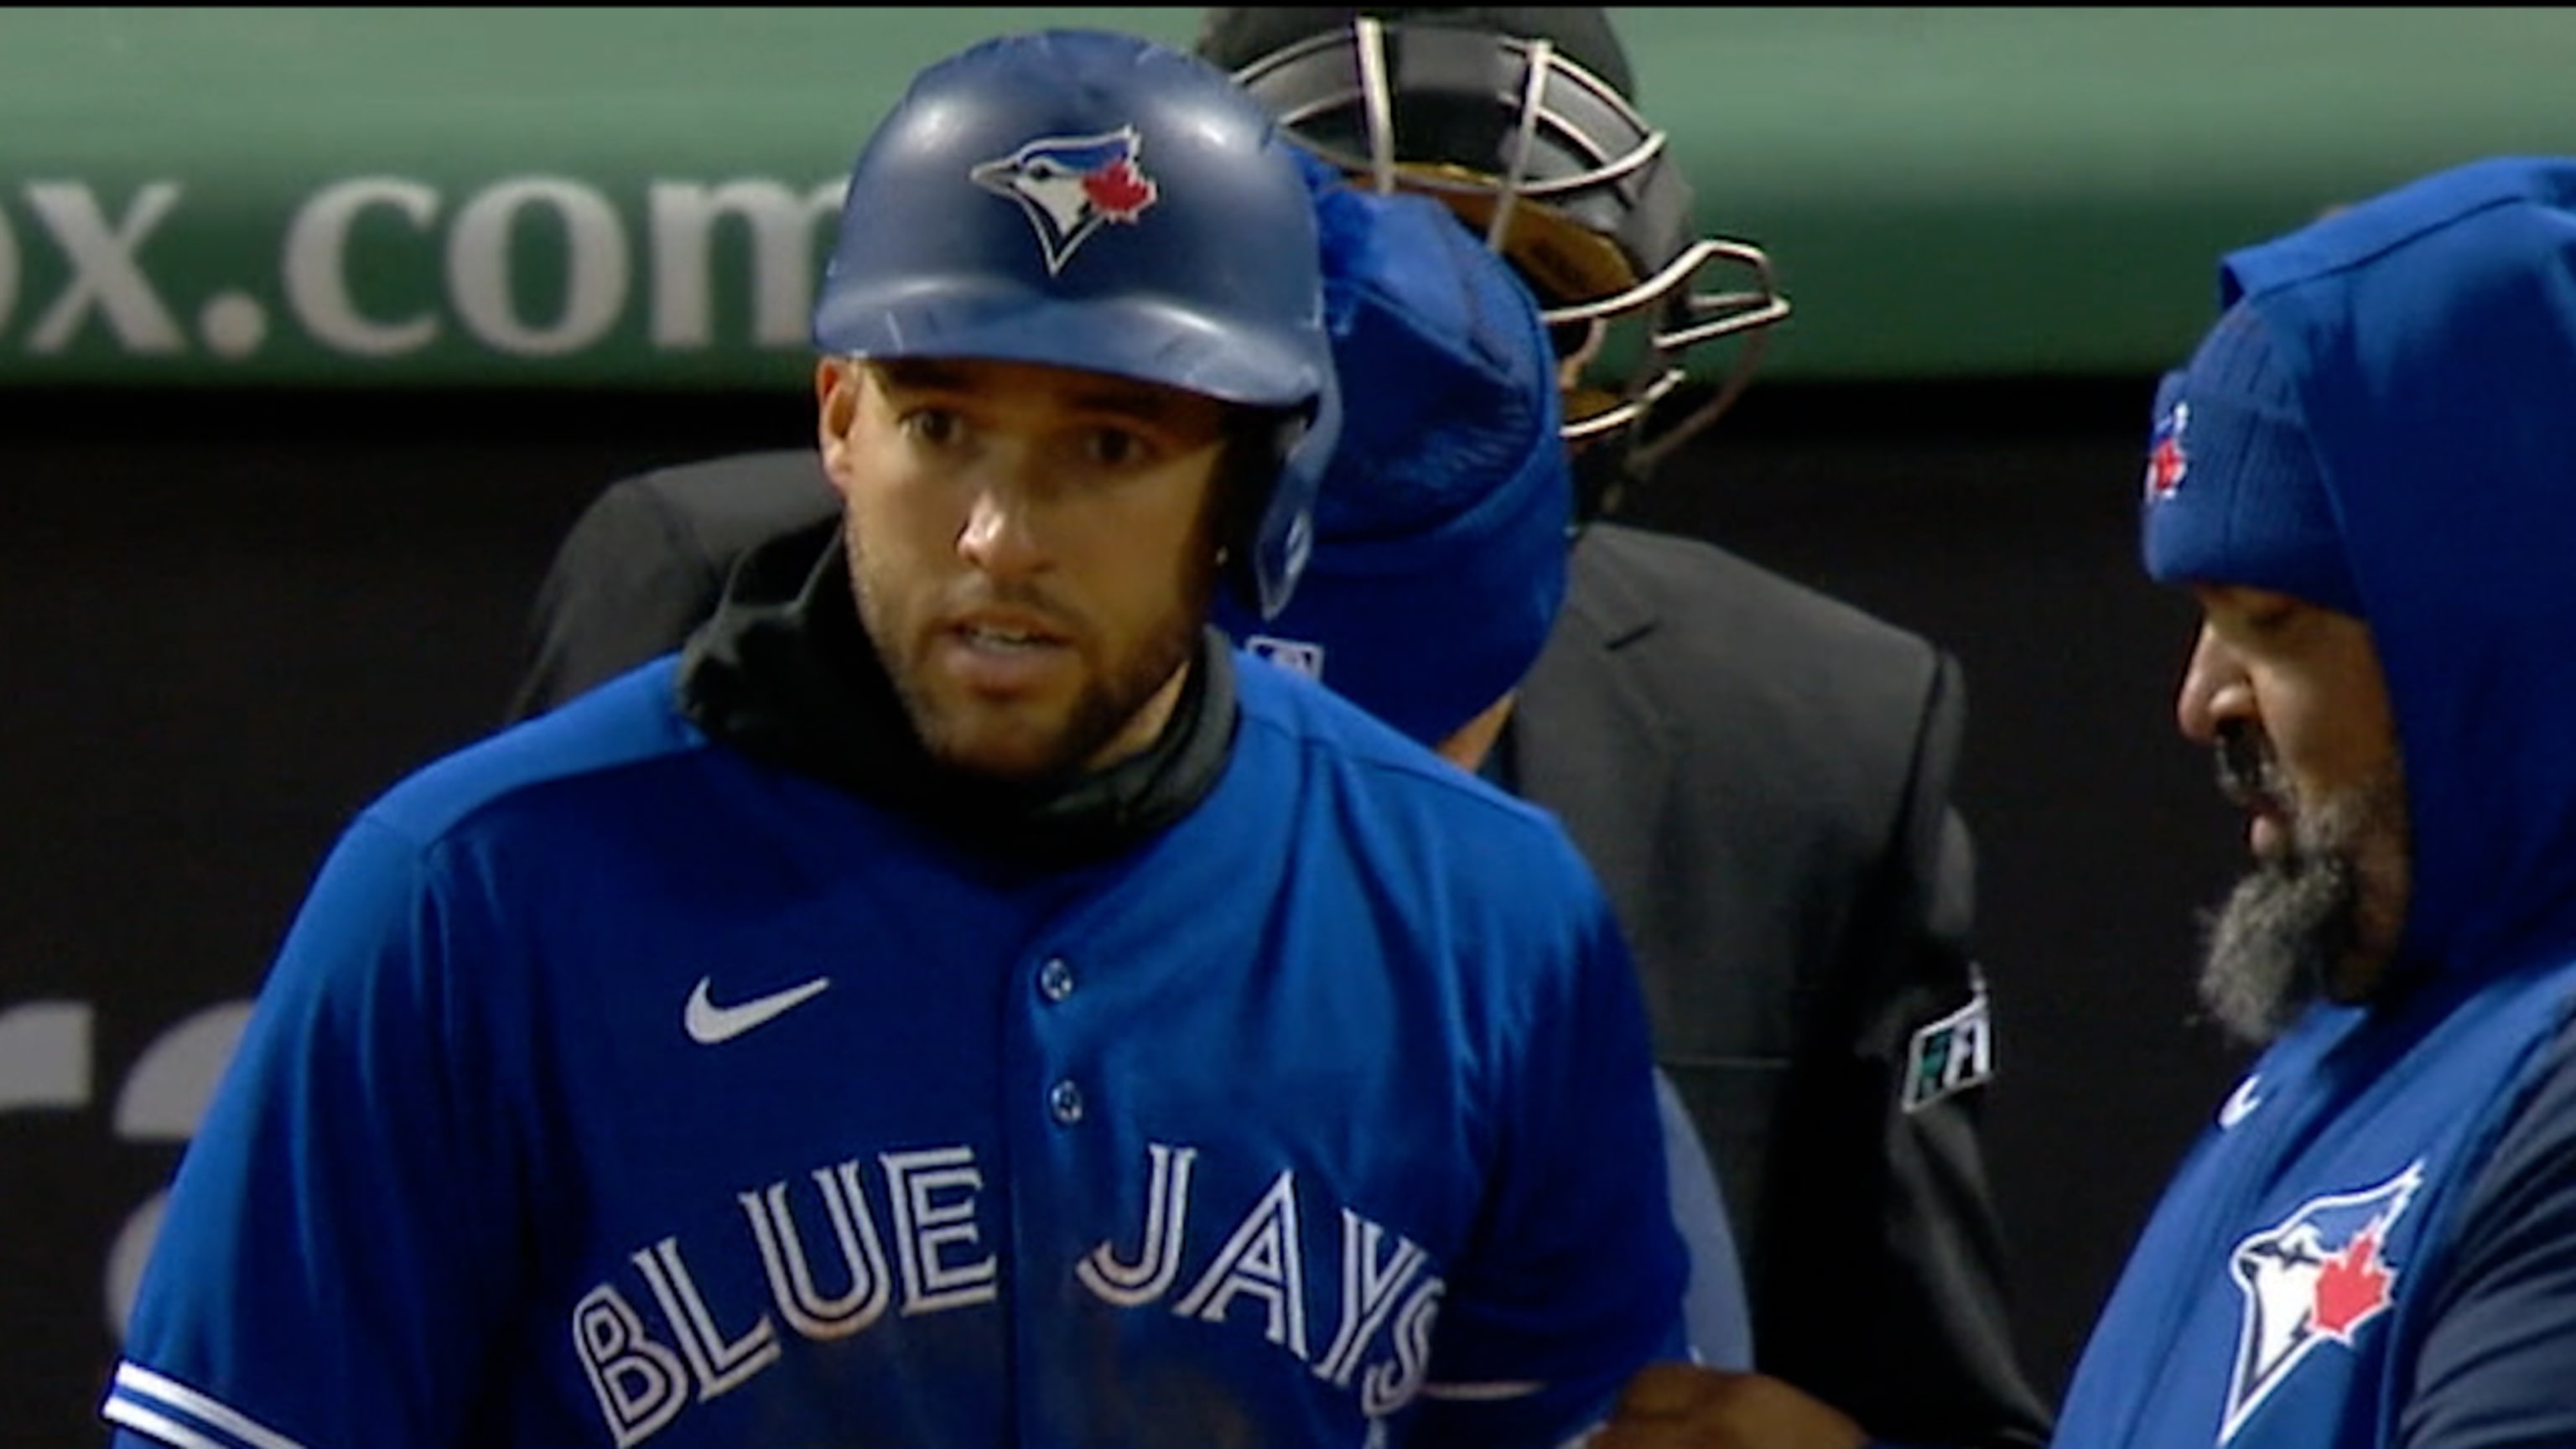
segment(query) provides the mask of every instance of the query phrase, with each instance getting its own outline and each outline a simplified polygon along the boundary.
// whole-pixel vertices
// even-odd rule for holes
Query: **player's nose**
[[[996,576],[1021,576],[1041,570],[1047,558],[1036,516],[1038,511],[1030,491],[1001,479],[977,485],[956,541],[959,555],[981,572]]]
[[[2252,690],[2241,660],[2205,621],[2198,632],[2175,697],[2175,716],[2178,729],[2185,738],[2204,747],[2215,743],[2221,725],[2229,720],[2250,718],[2253,712]]]

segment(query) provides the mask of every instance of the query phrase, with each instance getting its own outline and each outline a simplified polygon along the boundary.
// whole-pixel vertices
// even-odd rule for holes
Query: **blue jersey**
[[[126,1431],[185,1446],[904,1446],[1551,1445],[1584,1428],[1643,1361],[1675,1353],[1684,1264],[1667,1207],[1643,1015],[1624,950],[1590,876],[1551,820],[1424,753],[1320,689],[1244,659],[1232,755],[1197,808],[1128,851],[1060,869],[970,851],[918,820],[709,738],[677,709],[669,659],[422,771],[365,811],[331,854],[264,987],[234,1065],[180,1171],[105,1413]]]
[[[2317,1006],[2260,1057],[2162,1197],[2078,1367],[2057,1436],[2070,1449],[2488,1449],[2576,1442],[2576,903],[2576,461],[2576,159],[2499,158],[2438,174],[2226,260],[2222,300],[2254,307],[2290,375],[2385,682],[2404,771],[2410,883],[2395,962],[2368,1004]],[[2186,456],[2167,484],[2193,487]]]
[[[2576,1114],[2568,1110],[2576,1069],[2562,1037],[2576,993],[2576,961],[2564,961],[2466,990],[2458,981],[2417,994],[2398,1009],[2317,1008],[2256,1062],[2171,1183],[2085,1350],[2055,1441],[2070,1447],[2227,1445],[2237,1449],[2358,1449],[2452,1441],[2409,1436],[2407,1424],[2434,1418],[2422,1395],[2442,1382],[2437,1364],[2476,1370],[2484,1385],[2448,1409],[2552,1430],[2538,1437],[2458,1442],[2568,1443],[2576,1423],[2564,1376],[2576,1353],[2561,1347],[2552,1375],[2514,1369],[2499,1345],[2530,1334],[2533,1310],[2566,1315],[2569,1274],[2520,1312],[2507,1305],[2547,1281],[2514,1274],[2484,1288],[2474,1258],[2485,1244],[2576,1229]],[[2545,1422],[2509,1413],[2517,1395],[2564,1405]]]

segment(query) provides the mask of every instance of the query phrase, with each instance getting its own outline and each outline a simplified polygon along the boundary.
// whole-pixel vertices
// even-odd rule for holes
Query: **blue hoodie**
[[[2576,158],[2501,158],[2439,173],[2224,259],[2220,302],[2254,310],[2289,371],[2353,587],[2388,680],[2410,798],[2413,892],[2390,988],[2366,1006],[2315,1006],[2261,1057],[2180,1168],[2144,1232],[2078,1366],[2056,1441],[2071,1447],[2217,1445],[2237,1449],[2576,1444],[2576,835]]]

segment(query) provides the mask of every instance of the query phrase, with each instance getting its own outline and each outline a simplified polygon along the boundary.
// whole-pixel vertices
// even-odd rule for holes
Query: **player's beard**
[[[2267,743],[2249,728],[2223,736],[2217,752],[2221,785],[2234,798],[2266,800],[2283,814],[2289,839],[2284,849],[2258,862],[2205,921],[2205,954],[2198,984],[2201,1001],[2225,1029],[2251,1045],[2269,1044],[2318,999],[2357,1000],[2365,996],[2388,962],[2404,888],[2405,793],[2395,761],[2378,776],[2304,806],[2297,802]]]
[[[865,547],[854,531],[849,541],[850,565],[861,618],[919,740],[933,760],[962,773],[1020,785],[1042,786],[1078,777],[1195,654],[1215,583],[1217,564],[1203,559],[1185,576],[1174,610],[1140,633],[1124,652],[1101,660],[1085,648],[1086,675],[1049,736],[994,747],[989,720],[978,721],[975,707],[951,699],[925,683],[928,632],[904,610],[887,608],[889,595],[875,588]],[[1061,620],[1067,617],[1036,589],[992,584],[984,590],[985,602],[1020,607]],[[1097,633],[1067,621],[1076,641],[1097,640]]]

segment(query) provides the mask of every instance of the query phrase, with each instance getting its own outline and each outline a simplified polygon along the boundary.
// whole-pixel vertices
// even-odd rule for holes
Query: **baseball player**
[[[1233,653],[1205,617],[1221,589],[1268,615],[1292,597],[1340,413],[1317,257],[1409,204],[1325,187],[1222,71],[1131,37],[1065,30],[978,45],[923,72],[860,153],[815,318],[819,449],[844,511],[829,541],[755,550],[691,646],[411,776],[361,813],[323,865],[180,1175],[103,1410],[122,1443],[269,1449],[359,1445],[1558,1445],[1587,1430],[1642,1363],[1682,1355],[1683,1253],[1669,1216],[1642,1003],[1606,902],[1559,827],[1305,679]],[[1453,359],[1493,388],[1451,395],[1511,455],[1553,460],[1558,417],[1538,311],[1498,267],[1414,271],[1412,307],[1481,316],[1480,347]]]
[[[1980,1136],[1997,1047],[1987,993],[1973,954],[1974,850],[1950,798],[1967,717],[1958,662],[1940,647],[1710,544],[1619,523],[1614,501],[1633,486],[1722,486],[1679,450],[1738,395],[1786,306],[1760,249],[1701,233],[1665,136],[1629,103],[1635,81],[1607,12],[1593,8],[1242,7],[1206,10],[1197,49],[1364,185],[1430,189],[1501,251],[1547,307],[1567,365],[1563,428],[1575,457],[1577,531],[1532,527],[1531,489],[1490,488],[1491,459],[1424,433],[1410,408],[1373,405],[1411,392],[1426,360],[1406,337],[1380,347],[1363,318],[1335,347],[1355,383],[1299,594],[1274,617],[1218,600],[1219,619],[1254,650],[1304,670],[1450,758],[1560,816],[1609,892],[1642,976],[1662,1069],[1698,1131],[1672,1134],[1677,1195],[1706,1143],[1750,1280],[1757,1362],[1899,1436],[1987,1449],[2026,1449],[2046,1438],[2048,1412],[2020,1367],[2009,1329],[2002,1243]],[[551,707],[673,646],[707,616],[734,561],[759,541],[812,528],[837,508],[809,448],[737,454],[642,473],[606,488],[568,534],[541,588],[515,715]],[[1703,1347],[1729,1341],[1711,1323],[1738,1310],[1729,1250],[1694,1252],[1693,1321]],[[1687,362],[1740,342],[1720,380],[1696,398],[1680,385]]]
[[[1671,1134],[1681,1195],[1704,1141],[1745,1256],[1761,1364],[1906,1436],[1989,1449],[2027,1449],[2048,1435],[2048,1413],[2015,1357],[1980,1126],[1996,1052],[1984,978],[1973,960],[1973,847],[1949,799],[1966,719],[1959,665],[1941,648],[1698,539],[1656,535],[1606,516],[1627,487],[1700,483],[1677,450],[1735,399],[1784,309],[1764,254],[1692,228],[1689,183],[1636,107],[1625,49],[1598,8],[1210,8],[1197,44],[1305,140],[1375,187],[1382,160],[1403,188],[1430,188],[1509,256],[1551,314],[1568,369],[1564,425],[1577,469],[1576,531],[1534,529],[1531,498],[1465,487],[1490,461],[1441,446],[1369,400],[1420,365],[1354,331],[1336,347],[1356,383],[1306,576],[1286,612],[1266,619],[1218,600],[1218,616],[1253,649],[1305,669],[1402,730],[1560,817],[1608,888],[1642,976],[1660,1061],[1696,1132]],[[734,561],[760,540],[814,528],[836,505],[807,448],[690,461],[616,482],[573,524],[537,597],[530,662],[509,712],[537,713],[676,645],[708,614]],[[1727,1339],[1709,1323],[1737,1311],[1731,1249],[1696,1250],[1692,1316],[1704,1347]],[[1708,393],[1679,387],[1685,360],[1744,342]]]
[[[2576,899],[2576,669],[2576,492],[2576,157],[2504,156],[2444,169],[2223,259],[2220,318],[2156,398],[2141,504],[2146,571],[2193,596],[2203,618],[2175,704],[2184,736],[2213,752],[2223,789],[2248,812],[2252,868],[2212,918],[2200,986],[2213,1014],[2264,1048],[2170,1181],[2082,1355],[2057,1428],[2067,1449],[2455,1449],[2576,1444]],[[1636,1385],[1634,1424],[1605,1433],[1596,1448],[1855,1445],[1861,1433],[1766,1381],[1654,1369]]]

